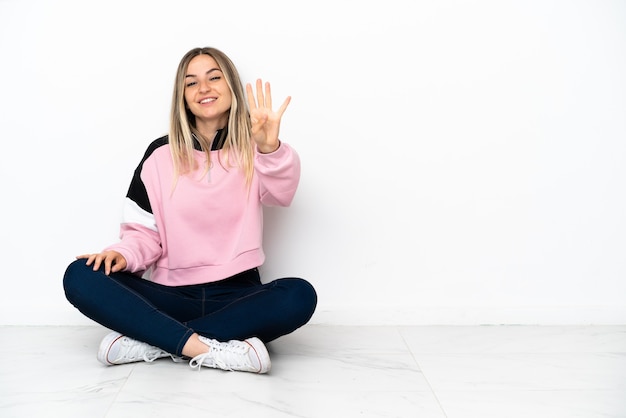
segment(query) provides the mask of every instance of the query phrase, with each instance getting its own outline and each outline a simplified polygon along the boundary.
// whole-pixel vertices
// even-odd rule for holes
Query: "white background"
[[[62,287],[63,271],[78,253],[96,252],[116,240],[123,198],[134,169],[149,142],[167,132],[171,91],[177,64],[184,53],[196,46],[216,46],[228,54],[239,68],[246,83],[260,77],[272,82],[276,104],[289,94],[294,98],[284,117],[281,138],[299,151],[303,165],[302,181],[292,208],[267,210],[264,280],[291,275],[308,278],[318,290],[320,304],[312,322],[343,324],[565,324],[626,323],[626,1],[574,1],[314,1],[87,1],[0,0],[0,101],[1,261],[0,324],[89,324],[65,299]]]

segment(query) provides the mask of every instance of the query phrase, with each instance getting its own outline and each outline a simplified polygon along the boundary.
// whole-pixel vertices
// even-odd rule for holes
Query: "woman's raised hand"
[[[257,79],[256,84],[256,100],[250,82],[246,86],[248,104],[250,112],[252,131],[252,138],[256,144],[258,149],[262,153],[269,153],[275,151],[279,146],[279,131],[281,118],[291,99],[289,95],[277,111],[272,111],[272,104],[270,83],[266,82],[264,86],[261,79]]]

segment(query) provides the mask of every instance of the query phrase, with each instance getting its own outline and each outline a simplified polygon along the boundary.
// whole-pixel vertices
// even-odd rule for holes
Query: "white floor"
[[[319,417],[330,418],[369,417],[527,418],[626,417],[626,326],[565,327],[504,326],[450,327],[346,327],[309,325],[270,344],[273,371],[265,375],[207,369],[195,372],[186,364],[163,359],[154,362],[108,367],[99,364],[95,358],[99,341],[108,331],[99,327],[0,327],[0,417],[193,417]]]

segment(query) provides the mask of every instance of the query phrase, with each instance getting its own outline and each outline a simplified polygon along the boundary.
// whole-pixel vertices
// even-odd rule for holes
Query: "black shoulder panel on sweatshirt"
[[[148,147],[141,161],[135,170],[126,197],[133,201],[142,209],[152,214],[152,209],[150,204],[145,186],[141,179],[141,173],[144,163],[152,154],[157,149],[168,144],[168,136],[166,135],[152,142]]]

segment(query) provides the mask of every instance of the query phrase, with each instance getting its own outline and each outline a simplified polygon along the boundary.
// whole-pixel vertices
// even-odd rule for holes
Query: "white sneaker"
[[[103,338],[96,358],[105,365],[116,365],[142,361],[151,362],[159,358],[170,356],[175,361],[180,361],[178,357],[173,356],[157,347],[127,337],[117,332],[112,332]]]
[[[261,340],[255,337],[243,341],[233,340],[226,342],[221,342],[201,336],[198,338],[205,344],[210,347],[210,351],[199,355],[191,359],[190,366],[195,369],[199,369],[202,366],[231,371],[244,371],[258,373],[266,373],[271,369],[271,364],[268,352],[265,346]]]

